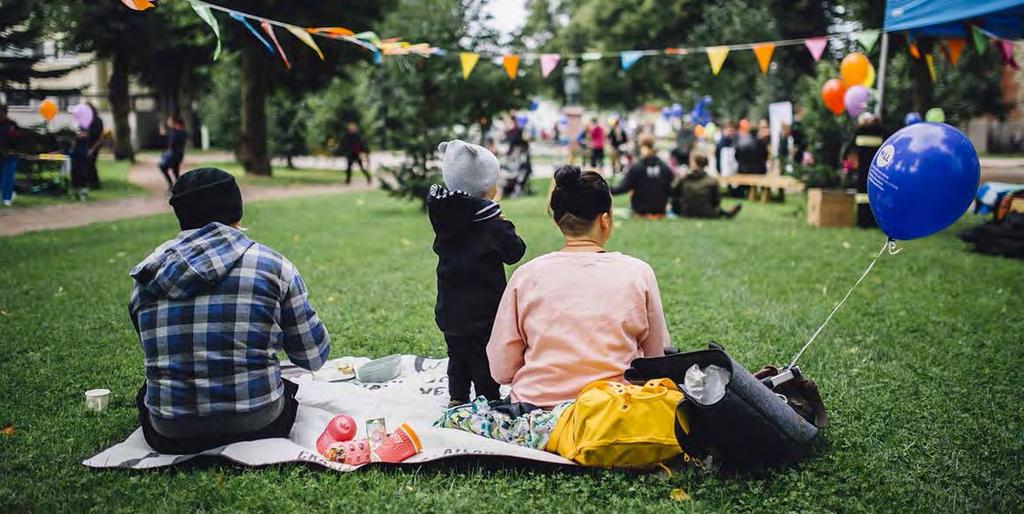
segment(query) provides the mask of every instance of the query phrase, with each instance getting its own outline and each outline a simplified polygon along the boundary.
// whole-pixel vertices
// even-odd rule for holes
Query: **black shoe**
[[[742,204],[737,204],[731,209],[727,211],[723,211],[723,216],[730,219],[736,216],[740,212],[742,208]]]

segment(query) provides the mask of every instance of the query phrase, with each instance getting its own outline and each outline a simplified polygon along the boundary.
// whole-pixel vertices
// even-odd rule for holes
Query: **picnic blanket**
[[[262,466],[294,462],[311,463],[339,471],[352,471],[359,468],[325,460],[316,450],[315,442],[331,418],[339,414],[346,414],[355,419],[359,427],[358,437],[365,437],[365,422],[370,419],[385,418],[389,432],[407,422],[421,439],[423,451],[400,464],[409,465],[455,457],[480,456],[494,456],[553,464],[576,465],[570,461],[554,454],[501,442],[458,430],[438,428],[431,426],[443,411],[449,399],[446,374],[447,360],[405,355],[400,360],[401,374],[393,380],[385,383],[361,383],[357,379],[343,380],[338,368],[346,364],[357,367],[371,359],[348,357],[331,360],[316,374],[287,364],[282,366],[282,375],[300,385],[296,396],[299,406],[295,422],[289,437],[234,443],[195,455],[166,455],[155,452],[145,441],[141,429],[137,429],[124,441],[82,462],[87,467],[146,469],[175,465],[192,459],[198,455],[218,457],[249,466]]]

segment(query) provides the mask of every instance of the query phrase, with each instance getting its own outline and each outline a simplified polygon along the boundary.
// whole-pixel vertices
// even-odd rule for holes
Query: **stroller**
[[[513,147],[507,155],[500,170],[499,181],[501,185],[501,194],[502,198],[510,198],[515,196],[532,194],[529,181],[532,174],[532,168],[529,156],[529,151],[518,147]]]

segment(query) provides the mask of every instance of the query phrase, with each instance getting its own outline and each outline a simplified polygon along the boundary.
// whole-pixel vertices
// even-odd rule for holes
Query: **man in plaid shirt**
[[[194,453],[238,441],[287,436],[295,419],[297,386],[281,377],[277,351],[284,351],[294,365],[314,371],[322,366],[329,354],[329,335],[307,300],[306,288],[296,268],[279,253],[246,237],[237,227],[242,215],[241,196],[233,176],[218,169],[204,168],[187,172],[173,187],[171,201],[183,232],[161,245],[130,272],[134,280],[129,311],[144,351],[146,383],[138,394],[139,418],[147,441],[157,452],[179,454]]]

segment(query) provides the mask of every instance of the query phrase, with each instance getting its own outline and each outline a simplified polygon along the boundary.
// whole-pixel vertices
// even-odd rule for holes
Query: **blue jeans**
[[[2,162],[0,162],[0,193],[2,193],[2,200],[6,202],[12,200],[14,189],[15,171],[16,171],[18,159],[13,156],[7,156],[2,158]]]

